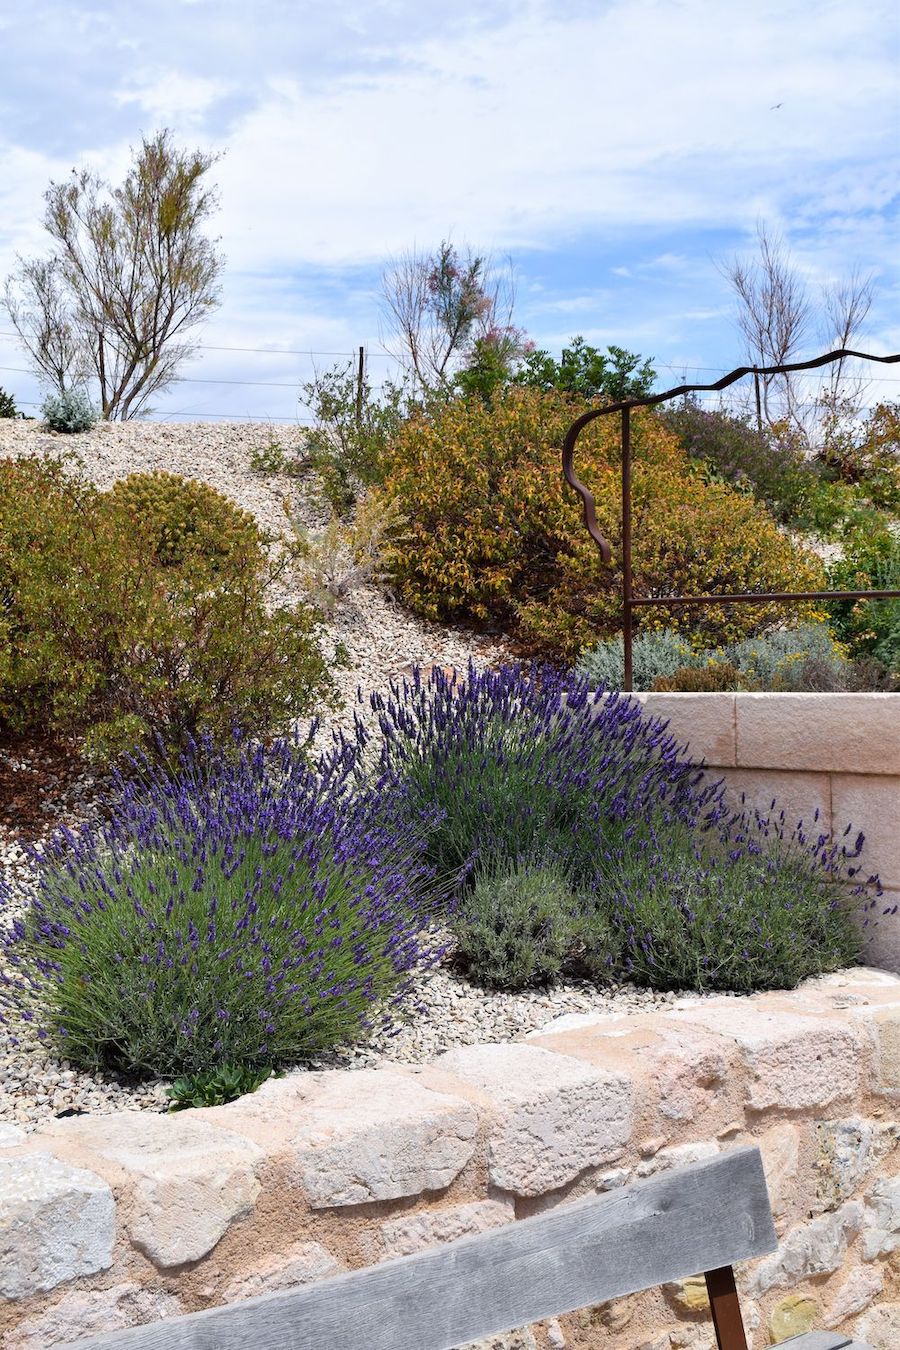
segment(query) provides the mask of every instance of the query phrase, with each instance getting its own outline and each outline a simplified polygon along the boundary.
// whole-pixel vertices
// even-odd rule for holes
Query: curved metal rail
[[[762,376],[808,371],[849,358],[888,364],[900,362],[900,354],[878,356],[847,349],[839,349],[807,361],[766,367],[741,366],[710,384],[683,384],[661,393],[638,399],[622,400],[585,412],[570,425],[563,442],[562,468],[566,481],[580,495],[585,526],[598,548],[604,564],[611,564],[612,548],[599,529],[594,496],[574,471],[574,455],[577,441],[585,426],[597,418],[621,412],[622,482],[622,595],[624,658],[624,690],[631,693],[633,678],[633,612],[636,607],[778,602],[787,603],[811,600],[900,598],[900,590],[739,593],[712,595],[680,595],[664,597],[638,597],[633,594],[630,413],[632,409],[652,406],[694,392],[718,392],[750,374],[757,381]]]

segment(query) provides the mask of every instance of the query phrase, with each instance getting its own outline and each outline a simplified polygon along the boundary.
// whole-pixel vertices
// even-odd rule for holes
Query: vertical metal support
[[[757,428],[760,432],[762,429],[762,409],[759,371],[754,367],[753,372],[756,410]]]
[[[705,1278],[717,1343],[719,1350],[747,1350],[747,1344],[732,1267],[728,1266],[705,1272]]]
[[[633,687],[633,612],[632,603],[633,595],[632,554],[632,506],[630,416],[630,408],[627,404],[622,409],[621,447],[622,451],[622,546],[623,594],[624,691],[630,693]]]
[[[365,350],[364,346],[360,346],[358,350],[358,360],[356,390],[356,408],[355,413],[357,426],[360,426],[362,420],[365,370]]]

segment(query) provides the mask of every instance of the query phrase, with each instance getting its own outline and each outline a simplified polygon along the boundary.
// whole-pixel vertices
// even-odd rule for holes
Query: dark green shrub
[[[7,393],[0,387],[0,419],[6,419],[17,418],[19,415],[13,396]]]
[[[224,1065],[176,1079],[165,1091],[170,1101],[169,1112],[176,1112],[184,1109],[213,1107],[225,1104],[255,1091],[274,1074],[269,1067],[257,1068],[240,1065]]]
[[[231,559],[256,557],[258,567],[263,565],[263,539],[254,517],[205,482],[157,470],[149,473],[138,473],[117,481],[108,493],[111,504],[125,519],[129,532],[145,540],[155,565],[166,568],[184,564],[189,559],[201,559],[216,571]]]
[[[466,891],[453,915],[451,929],[457,943],[457,955],[469,977],[476,983],[496,989],[520,989],[554,980],[577,945],[583,899],[575,892],[563,866],[550,860],[502,859],[487,857],[477,868],[470,888]]]
[[[97,411],[86,394],[77,390],[69,390],[56,394],[48,395],[41,406],[42,421],[48,430],[64,434],[82,433],[91,430],[97,421]]]
[[[900,600],[829,601],[830,620],[838,637],[846,644],[855,658],[874,657],[893,673],[900,673]],[[900,537],[886,531],[855,535],[850,542],[843,560],[830,566],[828,572],[830,588],[843,590],[900,589]]]
[[[696,833],[680,824],[661,821],[634,847],[618,851],[612,863],[604,861],[603,906],[599,915],[603,943],[611,913],[622,943],[621,971],[629,980],[658,989],[733,990],[795,987],[804,978],[854,964],[859,958],[862,937],[848,909],[861,903],[840,882],[858,874],[844,861],[843,841],[835,841],[813,824],[807,834],[800,826],[790,834],[782,816],[769,819],[745,815],[700,850]],[[862,846],[862,836],[848,855],[852,860]],[[872,892],[863,904],[874,904]]]
[[[286,553],[267,558],[253,529],[237,527],[226,551],[213,550],[214,566],[202,550],[185,553],[182,563],[161,565],[155,536],[118,506],[112,494],[104,494],[56,461],[0,460],[0,615],[6,638],[0,669],[0,721],[15,730],[41,730],[80,737],[89,753],[105,759],[140,742],[178,746],[205,730],[222,739],[237,721],[263,737],[307,710],[333,687],[318,641],[319,620],[309,607],[270,604],[271,589],[291,561]]]
[[[688,455],[706,464],[718,478],[735,486],[747,486],[760,501],[764,502],[778,519],[785,522],[796,519],[810,495],[817,489],[819,477],[814,466],[804,456],[801,446],[785,438],[778,439],[771,431],[757,429],[749,419],[720,410],[706,410],[696,401],[686,400],[661,413],[662,421],[676,436]]]

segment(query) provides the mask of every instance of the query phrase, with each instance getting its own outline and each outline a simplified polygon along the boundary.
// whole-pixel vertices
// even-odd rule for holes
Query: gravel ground
[[[307,485],[279,475],[260,475],[250,470],[250,455],[275,440],[287,450],[298,444],[302,431],[258,424],[105,424],[84,435],[62,436],[42,432],[37,422],[0,421],[0,455],[75,453],[89,476],[103,489],[130,472],[164,469],[204,480],[255,514],[265,529],[285,529],[284,498],[291,496],[298,518],[311,530],[324,524],[324,515]],[[420,1063],[452,1045],[518,1038],[565,1013],[621,1013],[668,1005],[675,997],[624,987],[600,991],[582,983],[522,994],[484,994],[443,968],[421,975],[415,989],[420,1012],[394,1035],[378,1035],[367,1045],[319,1060],[316,1066],[370,1067],[387,1059]],[[503,659],[503,646],[488,638],[421,623],[380,590],[364,586],[336,607],[327,624],[328,637],[345,645],[352,663],[336,677],[346,705],[331,720],[341,722],[351,716],[357,690],[381,689],[411,664],[465,665],[470,656],[481,666]],[[167,1104],[163,1084],[137,1086],[99,1079],[74,1070],[49,1055],[33,1031],[25,1029],[17,1046],[0,1041],[0,1119],[31,1128],[53,1114],[137,1109],[164,1110]],[[29,869],[20,837],[36,842],[58,823],[89,819],[101,784],[85,774],[68,778],[58,756],[16,746],[0,750],[0,780],[21,777],[26,805],[0,816],[0,870],[22,895]]]

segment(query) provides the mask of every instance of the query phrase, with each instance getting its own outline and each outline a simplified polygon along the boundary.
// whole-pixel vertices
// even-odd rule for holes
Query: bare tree
[[[735,259],[722,269],[737,298],[737,323],[744,338],[747,363],[757,366],[781,365],[799,359],[808,340],[814,336],[826,349],[847,348],[857,339],[873,300],[871,279],[854,270],[848,277],[822,287],[815,297],[792,261],[784,240],[760,222],[757,226],[757,257],[750,261]],[[852,376],[843,360],[831,367],[827,385],[811,402],[813,418],[805,417],[801,381],[789,375],[758,377],[760,400],[757,412],[760,423],[788,422],[812,441],[825,410],[841,406],[844,417],[853,401],[858,409],[861,386],[857,383],[851,396]]]
[[[501,335],[516,332],[511,325],[515,291],[511,265],[501,269],[493,266],[490,259],[473,253],[468,247],[462,256],[453,245],[446,241],[432,254],[413,249],[390,261],[382,277],[382,316],[388,347],[422,390],[446,389],[456,369],[472,352],[477,341],[498,343]]]
[[[218,281],[224,262],[202,230],[217,202],[202,180],[217,157],[202,152],[177,150],[167,129],[143,141],[123,184],[114,188],[89,171],[74,171],[67,183],[52,183],[47,191],[44,224],[54,244],[48,259],[18,259],[18,269],[6,282],[5,306],[40,378],[60,391],[96,379],[103,418],[129,419],[148,411],[148,399],[174,381],[179,364],[196,349],[185,335],[219,303]]]

